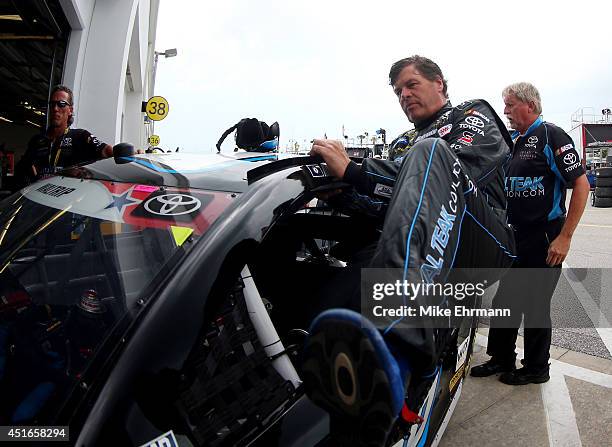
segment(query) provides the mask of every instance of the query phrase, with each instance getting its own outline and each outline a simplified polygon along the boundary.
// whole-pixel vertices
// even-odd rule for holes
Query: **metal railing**
[[[571,127],[575,127],[575,125],[582,124],[601,124],[612,123],[612,113],[602,113],[597,114],[592,107],[584,107],[576,110],[571,116]],[[602,112],[605,110],[609,112],[611,109],[603,109]]]

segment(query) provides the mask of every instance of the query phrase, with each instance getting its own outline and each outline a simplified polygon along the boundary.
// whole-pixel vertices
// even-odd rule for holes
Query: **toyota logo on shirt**
[[[479,118],[471,116],[468,116],[465,120],[466,123],[471,125],[477,127],[481,128],[484,127],[484,121]]]
[[[534,144],[538,142],[538,138],[536,136],[532,136],[528,138],[528,142],[532,144]]]
[[[577,160],[577,158],[575,154],[573,153],[567,153],[563,158],[564,162],[566,165],[570,165],[574,164]]]
[[[150,199],[145,202],[144,207],[150,213],[162,216],[177,216],[191,213],[201,207],[201,201],[197,198],[189,195],[174,193],[170,193],[157,196]]]

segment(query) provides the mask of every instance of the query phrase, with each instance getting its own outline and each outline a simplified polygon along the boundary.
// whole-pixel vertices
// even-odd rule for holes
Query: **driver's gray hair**
[[[542,113],[541,99],[538,90],[533,84],[525,82],[518,82],[505,87],[502,93],[502,97],[505,98],[511,94],[513,94],[520,101],[524,103],[532,103],[534,106],[534,112],[538,114]]]

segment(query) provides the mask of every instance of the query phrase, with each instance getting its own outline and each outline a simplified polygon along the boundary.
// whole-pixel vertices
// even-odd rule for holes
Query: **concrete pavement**
[[[568,447],[607,446],[612,445],[612,360],[606,359],[553,346],[551,350],[551,381],[541,385],[511,386],[500,383],[497,376],[485,378],[475,378],[468,376],[464,384],[461,398],[440,445],[444,447],[459,446],[558,446]],[[480,328],[471,366],[482,363],[488,359],[485,351],[487,328]],[[517,344],[522,347],[522,336]],[[523,352],[519,351],[519,360]]]

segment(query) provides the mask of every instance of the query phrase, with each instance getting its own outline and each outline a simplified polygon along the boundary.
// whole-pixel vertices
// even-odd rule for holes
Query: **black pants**
[[[479,189],[446,141],[438,139],[426,139],[414,146],[405,156],[394,189],[385,220],[383,231],[371,263],[371,267],[399,269],[404,272],[402,279],[411,282],[444,282],[451,268],[459,268],[474,271],[474,276],[467,279],[482,281],[483,269],[489,269],[487,281],[492,285],[510,266],[514,258],[514,240],[512,231],[506,223],[505,212],[494,209],[488,202],[486,195]],[[425,371],[433,367],[438,354],[436,344],[438,331],[434,328],[389,320],[389,324],[383,332],[384,336],[395,343],[411,360],[411,364],[420,366]],[[431,304],[425,297],[422,302],[414,301],[412,305]],[[495,172],[492,181],[500,181]]]
[[[511,318],[492,318],[488,341],[487,353],[500,362],[514,362],[517,335],[522,316],[524,320],[524,337],[525,353],[524,366],[534,371],[540,371],[548,369],[551,334],[550,304],[561,272],[561,265],[550,268],[546,263],[549,243],[557,237],[564,223],[562,218],[543,225],[517,229],[516,234],[517,251],[518,257],[509,273],[501,279],[497,293],[493,301],[493,307],[510,309]]]

